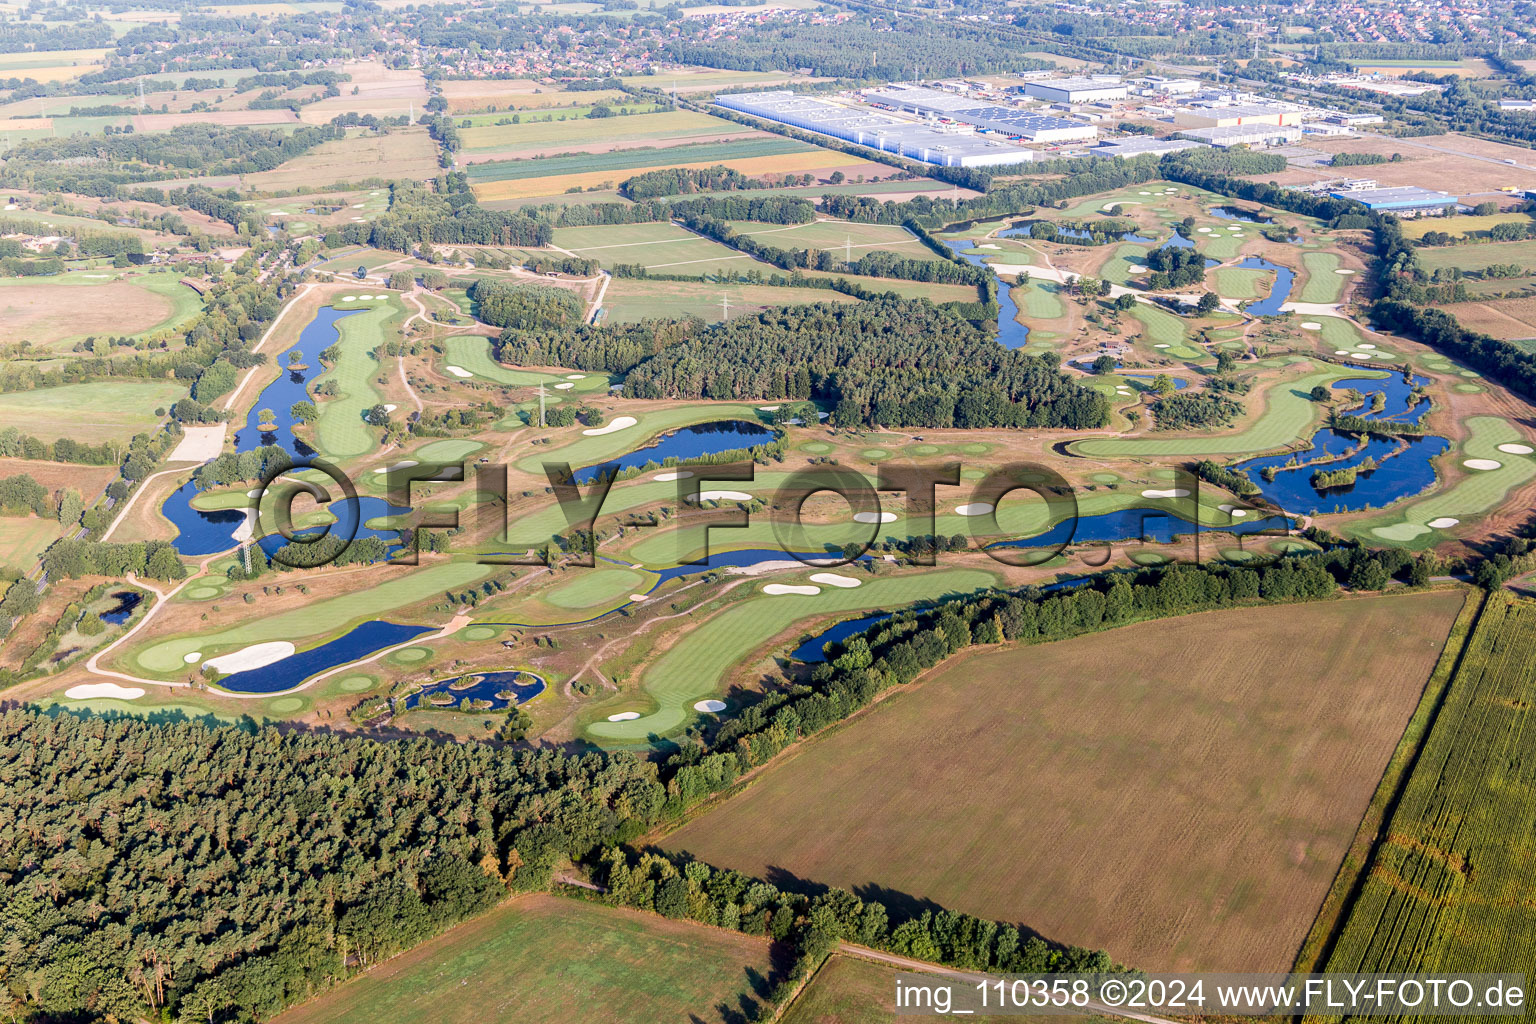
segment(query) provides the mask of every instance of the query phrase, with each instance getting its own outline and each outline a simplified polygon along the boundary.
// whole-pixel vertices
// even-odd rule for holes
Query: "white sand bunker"
[[[1157,343],[1152,347],[1159,349],[1166,349],[1172,347],[1166,343]]]
[[[1372,343],[1359,343],[1356,347],[1362,350],[1374,350],[1377,346]]]
[[[963,516],[977,516],[986,515],[994,511],[995,506],[993,504],[984,502],[978,502],[960,505],[956,509],[956,514]]]
[[[737,501],[750,501],[753,497],[750,493],[731,490],[709,490],[698,493],[698,501],[720,501],[724,500]]]
[[[630,594],[629,599],[633,602],[640,602],[645,600],[647,595],[643,594]]]
[[[599,436],[613,433],[634,426],[639,421],[633,416],[619,416],[603,427],[583,429],[582,434],[589,436]]]
[[[618,722],[635,720],[641,717],[640,713],[635,711],[627,711],[618,713],[608,716],[607,720],[611,722]]]
[[[385,404],[384,408],[386,412],[391,412],[396,411],[397,405],[393,404]]]
[[[1529,445],[1517,443],[1506,443],[1497,445],[1497,450],[1508,454],[1527,455],[1532,454],[1536,449]]]
[[[272,641],[252,645],[235,652],[209,659],[205,664],[221,673],[232,673],[257,669],[270,665],[292,655],[295,651],[295,645],[288,641]]]
[[[858,579],[830,572],[815,573],[808,578],[813,582],[842,589],[852,589],[860,586],[862,582]]]
[[[1189,496],[1190,491],[1183,488],[1172,488],[1170,489],[1148,489],[1141,492],[1142,496],[1148,498],[1179,498]]]
[[[183,656],[184,663],[189,664],[194,664],[198,662],[202,656],[201,652],[194,651]]]
[[[1247,516],[1248,510],[1236,506],[1229,503],[1218,504],[1218,509],[1226,513],[1233,518],[1242,518]]]
[[[1208,234],[1212,232],[1212,229],[1208,227],[1202,227],[1197,229],[1197,233],[1206,233]]]
[[[1226,230],[1233,232],[1241,232],[1242,228],[1238,226],[1233,225],[1227,227]]]
[[[446,371],[455,376],[461,378],[469,378],[473,376],[471,372],[457,365],[445,365]]]
[[[817,594],[821,591],[819,587],[807,585],[796,585],[774,583],[763,586],[763,593],[771,595],[801,595],[808,596]]]
[[[1464,460],[1463,465],[1470,469],[1484,471],[1500,469],[1503,463],[1490,459],[1475,458]]]
[[[1334,273],[1340,275],[1354,275],[1357,271],[1353,269],[1345,268],[1335,269]]]
[[[894,513],[886,512],[872,512],[862,511],[854,514],[853,520],[858,523],[870,524],[895,522],[898,517]]]
[[[1300,325],[1303,329],[1316,331],[1321,329],[1322,325],[1321,323],[1314,321],[1305,321]]]
[[[559,390],[571,390],[575,385],[571,382],[564,382],[553,385],[554,389]]]
[[[566,380],[584,380],[586,375],[582,374],[570,374],[566,375]]]
[[[1335,350],[1335,355],[1346,356],[1351,354],[1349,350]]]
[[[780,407],[780,405],[763,405],[756,408],[760,411],[769,412],[777,411]]]
[[[1143,265],[1131,265],[1128,269],[1131,274],[1139,274],[1147,272],[1148,268]]]
[[[384,475],[391,472],[410,468],[419,464],[416,460],[404,460],[385,467],[376,468],[375,473],[380,475]]]
[[[341,301],[347,302],[356,301],[358,296],[353,295],[345,295],[347,296],[342,296]]]
[[[1002,248],[995,244],[986,243],[988,244],[982,244],[977,246],[978,249],[991,250],[999,250]]]
[[[1139,201],[1123,200],[1103,204],[1101,209],[1108,210],[1112,209],[1116,206],[1142,205]]]
[[[96,698],[112,698],[130,700],[142,697],[146,691],[138,687],[124,687],[114,683],[81,684],[71,687],[64,692],[68,699],[81,700]]]
[[[1439,517],[1428,522],[1427,525],[1433,528],[1440,529],[1445,529],[1457,525],[1460,520],[1450,517]]]
[[[689,478],[694,475],[692,471],[681,470],[679,471],[669,471],[656,474],[652,479],[659,482],[666,482]]]
[[[715,699],[706,699],[696,702],[693,706],[695,710],[710,713],[715,713],[726,710],[727,706],[725,702]]]

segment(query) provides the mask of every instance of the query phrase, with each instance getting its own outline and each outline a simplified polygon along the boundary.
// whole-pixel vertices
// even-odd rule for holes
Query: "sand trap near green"
[[[627,598],[630,593],[648,590],[652,581],[650,575],[627,569],[573,568],[570,572],[571,580],[552,589],[542,596],[546,602],[559,608],[572,609],[588,609],[614,603]]]
[[[1536,457],[1502,451],[1501,445],[1524,446],[1525,438],[1516,426],[1501,417],[1475,416],[1464,421],[1470,434],[1459,451],[1448,453],[1450,459],[1475,465],[1454,487],[1411,504],[1401,515],[1400,521],[1371,527],[1366,532],[1372,537],[1403,543],[1426,539],[1437,529],[1446,529],[1448,525],[1434,526],[1436,522],[1455,524],[1491,510],[1513,489],[1536,477]]]
[[[1074,443],[1070,448],[1073,453],[1091,457],[1108,456],[1152,457],[1160,456],[1231,455],[1267,450],[1308,435],[1321,416],[1320,407],[1310,399],[1310,388],[1320,385],[1326,387],[1343,378],[1384,378],[1385,372],[1344,367],[1333,367],[1273,386],[1268,392],[1266,409],[1248,428],[1238,433],[1181,438],[1092,438]]]
[[[566,384],[561,390],[581,392],[606,391],[609,381],[608,374],[599,372],[590,373],[578,379],[567,373],[545,373],[502,365],[492,358],[490,339],[481,335],[458,335],[444,340],[444,361],[446,365],[462,369],[477,378],[511,386],[528,386]]]
[[[1144,329],[1139,339],[1148,344],[1168,346],[1160,351],[1172,357],[1182,359],[1198,359],[1204,354],[1188,343],[1185,323],[1178,317],[1160,308],[1142,303],[1127,312],[1131,318],[1141,323]]]
[[[449,562],[420,567],[379,567],[379,582],[348,594],[311,603],[274,615],[262,617],[219,632],[163,640],[133,654],[129,659],[147,673],[173,676],[185,670],[188,653],[236,649],[271,641],[290,641],[320,636],[429,598],[439,598],[443,591],[460,588],[489,574],[494,567],[464,562]],[[259,601],[254,614],[261,615]]]
[[[815,595],[751,598],[726,609],[683,636],[645,672],[640,685],[655,704],[656,710],[635,720],[620,722],[598,721],[587,726],[586,733],[597,742],[634,743],[675,731],[693,716],[692,703],[717,693],[723,676],[749,653],[800,619],[832,613],[894,608],[920,601],[970,593],[997,585],[999,579],[993,573],[979,570],[942,570],[895,578],[870,578],[857,588],[824,587]]]

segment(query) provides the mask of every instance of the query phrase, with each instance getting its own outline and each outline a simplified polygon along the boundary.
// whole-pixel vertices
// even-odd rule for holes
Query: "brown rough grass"
[[[1506,340],[1536,338],[1536,298],[1525,297],[1476,302],[1457,303],[1445,307],[1446,311],[1454,315],[1467,329],[1481,332]]]
[[[798,749],[742,793],[663,840],[663,846],[757,875],[892,893],[918,910],[925,900],[983,916],[1018,921],[1055,940],[1108,949],[1117,959],[1148,970],[1284,970],[1291,964],[1438,656],[1463,597],[1455,591],[1201,613],[1041,646],[974,650],[835,731]]]
[[[170,299],[124,280],[117,280],[88,285],[63,285],[50,283],[45,279],[35,279],[38,283],[17,282],[0,288],[0,322],[5,323],[11,339],[29,339],[35,348],[49,348],[67,341],[88,337],[139,333],[165,320],[172,314],[173,305]]]

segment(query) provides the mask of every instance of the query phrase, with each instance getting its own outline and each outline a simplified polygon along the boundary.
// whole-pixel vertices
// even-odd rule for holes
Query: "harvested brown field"
[[[139,333],[167,320],[174,313],[175,305],[170,298],[121,279],[93,284],[55,284],[44,278],[19,279],[0,287],[0,316],[12,337],[29,339],[34,348],[53,348],[78,338]]]
[[[1451,304],[1442,308],[1456,317],[1464,327],[1506,340],[1536,338],[1536,296]]]
[[[525,79],[498,80],[492,79],[474,79],[470,80],[444,80],[440,85],[450,113],[459,113],[493,108],[507,110],[584,102],[583,97],[596,94],[582,93],[563,93],[557,87]]]
[[[323,99],[302,108],[299,119],[309,124],[326,124],[338,114],[352,112],[382,116],[406,115],[414,111],[418,119],[422,117],[428,96],[423,74],[417,69],[394,70],[372,61],[364,61],[344,64],[342,69],[352,79],[342,90],[342,95]]]
[[[934,904],[1020,923],[1054,940],[1107,949],[1116,959],[1149,970],[1285,970],[1305,937],[1464,601],[1461,592],[1442,591],[1271,608],[1234,609],[1150,622],[1053,644],[973,650],[826,735],[798,747],[743,791],[661,841],[664,847],[763,877],[878,891],[913,913]]]
[[[14,458],[0,458],[0,478],[24,474],[29,475],[50,492],[72,487],[88,499],[98,494],[118,476],[118,466],[93,466]]]
[[[308,186],[323,186],[374,179],[405,178],[424,180],[435,176],[439,170],[436,147],[423,127],[395,129],[386,135],[368,133],[325,143],[273,170],[243,175],[245,187],[265,191],[280,191]]]

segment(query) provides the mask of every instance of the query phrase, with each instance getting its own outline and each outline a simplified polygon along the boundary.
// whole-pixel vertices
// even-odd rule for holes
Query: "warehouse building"
[[[986,131],[1002,133],[1036,143],[1047,143],[1083,140],[1097,138],[1098,128],[1080,121],[996,105],[979,105],[977,101],[920,86],[897,84],[864,92],[866,100],[898,110],[964,123]]]
[[[1196,140],[1215,147],[1226,148],[1241,145],[1257,148],[1286,145],[1303,137],[1303,129],[1298,126],[1285,126],[1257,124],[1185,129],[1177,134],[1184,138]]]
[[[1175,138],[1155,138],[1143,136],[1123,139],[1105,140],[1091,151],[1093,156],[1129,158],[1146,155],[1160,155],[1191,149],[1204,148],[1205,144],[1194,140]]]
[[[1233,104],[1221,106],[1203,106],[1179,109],[1174,114],[1174,122],[1182,127],[1197,128],[1241,126],[1260,124],[1269,125],[1289,125],[1300,124],[1305,117],[1316,112],[1264,104]]]
[[[1025,95],[1050,101],[1074,104],[1124,100],[1128,97],[1128,88],[1118,79],[1064,78],[1027,82],[1024,86]]]
[[[986,167],[1030,162],[1036,154],[995,136],[978,135],[968,128],[958,131],[935,126],[911,123],[876,110],[842,105],[788,91],[719,95],[714,99],[718,106],[922,162],[949,167]]]
[[[1340,189],[1328,193],[1335,198],[1346,198],[1360,202],[1373,211],[1389,213],[1406,218],[1443,214],[1453,210],[1459,205],[1457,198],[1445,193],[1414,186],[1348,190]]]

